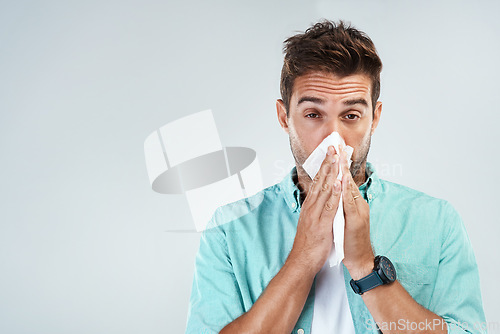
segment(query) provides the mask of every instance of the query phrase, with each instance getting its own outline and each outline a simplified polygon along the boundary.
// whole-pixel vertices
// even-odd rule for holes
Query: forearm
[[[374,319],[384,334],[389,333],[447,333],[447,326],[442,318],[418,304],[407,292],[397,280],[390,284],[377,287],[364,293],[362,297],[367,307]]]
[[[279,272],[270,282],[263,293],[249,311],[245,313],[222,329],[221,334],[238,333],[290,333],[297,321],[303,308],[314,279],[315,273],[306,267],[308,265],[293,258],[289,257]]]

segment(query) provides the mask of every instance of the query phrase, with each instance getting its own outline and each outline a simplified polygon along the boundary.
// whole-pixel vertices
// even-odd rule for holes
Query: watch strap
[[[384,284],[384,283],[376,271],[371,271],[373,272],[357,281],[356,281],[352,279],[350,283],[355,293],[360,294],[360,295],[367,291],[368,291],[376,287]]]

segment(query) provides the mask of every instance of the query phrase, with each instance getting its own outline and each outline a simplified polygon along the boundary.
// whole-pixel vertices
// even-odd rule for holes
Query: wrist
[[[305,278],[314,278],[317,272],[322,268],[316,269],[317,266],[301,253],[296,253],[292,251],[289,255],[285,262],[284,266],[291,268],[295,271],[299,272],[300,275]]]
[[[367,257],[361,261],[356,262],[352,263],[344,263],[344,264],[348,270],[353,280],[358,280],[370,274],[374,269],[374,261],[375,257],[372,253],[372,255]]]

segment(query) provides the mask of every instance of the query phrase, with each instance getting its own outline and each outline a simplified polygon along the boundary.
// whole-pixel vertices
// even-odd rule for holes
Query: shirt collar
[[[297,171],[295,165],[279,184],[280,189],[284,194],[285,200],[290,209],[294,212],[298,211],[301,205],[300,196],[300,191],[296,184],[297,180]],[[367,179],[359,188],[360,192],[368,203],[369,203],[375,199],[382,189],[381,182],[374,167],[370,162],[366,162],[366,171]]]

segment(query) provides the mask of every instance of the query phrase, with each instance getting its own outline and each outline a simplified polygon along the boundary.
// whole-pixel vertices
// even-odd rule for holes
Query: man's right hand
[[[338,208],[341,191],[341,182],[337,179],[339,168],[339,156],[335,151],[334,146],[329,146],[327,154],[317,174],[314,178],[306,197],[302,205],[297,227],[297,231],[292,249],[287,260],[301,266],[303,270],[307,271],[314,276],[324,265],[330,253],[331,248],[333,244],[333,221]]]

